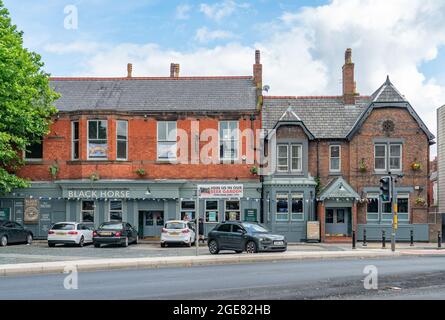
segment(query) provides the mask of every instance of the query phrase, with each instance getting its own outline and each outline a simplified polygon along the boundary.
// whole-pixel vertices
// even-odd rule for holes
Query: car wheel
[[[56,244],[54,243],[48,243],[48,247],[52,248],[56,246]]]
[[[123,243],[123,247],[128,247],[129,243],[129,240],[127,236],[125,239],[125,242]]]
[[[250,254],[255,253],[257,253],[257,246],[255,242],[253,241],[249,241],[246,245],[246,252]]]
[[[192,242],[191,241],[187,243],[186,244],[187,247],[191,247],[192,246]]]
[[[219,253],[219,249],[218,244],[216,241],[217,240],[211,240],[208,245],[210,253],[213,254],[217,254]]]
[[[4,247],[7,246],[8,242],[8,239],[5,235],[1,237],[0,241],[0,245]]]
[[[28,234],[26,243],[28,244],[26,245],[31,245],[33,241],[33,236],[30,234]]]
[[[166,244],[165,243],[161,243],[161,247],[164,248],[166,247]]]
[[[83,247],[84,245],[84,237],[82,236],[79,241],[79,245],[78,243],[79,247]]]
[[[96,248],[100,248],[102,246],[98,243],[94,243],[94,247]]]

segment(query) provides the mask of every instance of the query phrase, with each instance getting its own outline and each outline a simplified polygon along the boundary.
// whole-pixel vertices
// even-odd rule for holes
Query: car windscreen
[[[58,223],[60,224],[55,224],[52,228],[52,230],[73,230],[75,229],[75,225],[74,224]]]
[[[269,231],[263,227],[257,224],[246,223],[242,223],[243,227],[250,232],[255,233],[268,233]]]
[[[168,222],[167,224],[166,222],[165,228],[168,229],[184,229],[186,228],[185,223],[177,222]]]
[[[102,224],[99,228],[99,229],[106,230],[119,230],[123,229],[123,224],[121,223],[115,223],[113,224]]]

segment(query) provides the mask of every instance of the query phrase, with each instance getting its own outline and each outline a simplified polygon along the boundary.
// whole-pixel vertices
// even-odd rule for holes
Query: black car
[[[117,244],[126,247],[132,243],[138,244],[138,233],[136,229],[128,223],[124,222],[104,222],[98,229],[93,232],[93,241],[94,247],[99,248],[103,244]]]
[[[223,222],[217,225],[208,235],[208,246],[211,254],[218,254],[220,250],[233,250],[238,253],[245,251],[248,253],[254,253],[262,251],[279,251],[283,252],[287,250],[287,242],[285,236],[272,234],[267,229],[256,223],[232,221],[230,222]]]
[[[33,240],[33,236],[32,232],[26,229],[20,224],[13,221],[4,220],[0,220],[0,246],[6,246],[13,243],[22,243],[31,244]]]

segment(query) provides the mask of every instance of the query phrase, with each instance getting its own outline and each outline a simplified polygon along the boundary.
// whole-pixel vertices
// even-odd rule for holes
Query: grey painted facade
[[[159,236],[165,221],[181,218],[182,201],[195,201],[195,212],[199,210],[199,216],[205,220],[206,206],[206,200],[201,199],[198,207],[196,200],[196,186],[210,183],[206,181],[187,181],[183,180],[155,181],[100,181],[92,183],[84,180],[78,181],[72,180],[68,181],[43,182],[35,183],[28,189],[16,190],[10,194],[0,197],[0,208],[10,209],[10,219],[22,223],[25,227],[33,232],[35,239],[45,239],[48,231],[52,224],[63,221],[82,221],[82,201],[92,201],[94,205],[94,226],[97,227],[102,223],[110,220],[111,201],[122,201],[122,220],[128,222],[137,228],[141,236]],[[255,211],[258,222],[261,222],[261,183],[254,181],[244,182],[236,181],[236,184],[242,184],[244,192],[241,199],[208,199],[218,201],[217,222],[204,224],[205,233],[209,232],[218,222],[224,221],[226,214],[226,201],[239,201],[239,215],[241,220],[245,220],[246,210]],[[34,224],[24,223],[24,205],[25,199],[39,199],[39,217],[38,222]],[[233,182],[224,181],[216,182],[210,184],[233,184]],[[150,219],[155,215],[160,215],[161,219]],[[108,198],[107,194],[117,196]]]

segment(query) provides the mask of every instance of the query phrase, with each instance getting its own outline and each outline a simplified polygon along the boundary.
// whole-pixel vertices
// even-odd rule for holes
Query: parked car
[[[0,220],[0,246],[6,246],[13,243],[25,243],[30,245],[33,240],[33,236],[32,232],[26,229],[20,224],[16,222],[7,220]]]
[[[161,234],[161,247],[165,247],[168,244],[184,244],[190,247],[194,244],[196,239],[196,235],[194,226],[191,222],[185,221],[176,220],[172,220],[165,223],[164,227]]]
[[[124,222],[106,222],[101,224],[98,229],[93,232],[93,242],[95,247],[98,248],[103,244],[117,244],[126,247],[131,243],[138,244],[138,232],[133,226],[128,223]]]
[[[55,224],[54,224],[48,232],[48,247],[54,247],[58,244],[73,244],[82,247],[86,244],[93,242],[93,227],[83,223],[69,222],[60,222]]]
[[[208,240],[208,246],[211,254],[218,254],[220,250],[233,250],[238,253],[245,251],[248,253],[256,253],[262,251],[280,251],[282,252],[287,250],[287,243],[286,238],[282,235],[271,234],[267,229],[260,225],[255,223],[245,222],[231,221],[229,222],[223,222],[219,224],[209,233]]]

